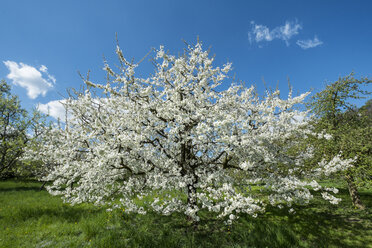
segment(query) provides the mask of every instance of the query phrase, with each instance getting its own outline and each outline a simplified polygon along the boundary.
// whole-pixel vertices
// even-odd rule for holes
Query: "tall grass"
[[[255,218],[248,216],[241,216],[238,221],[231,226],[224,225],[222,221],[217,221],[209,217],[209,213],[202,213],[202,220],[197,231],[192,227],[181,214],[174,214],[170,216],[160,216],[152,213],[145,215],[126,214],[122,211],[107,212],[103,209],[87,204],[72,206],[63,203],[59,198],[50,196],[46,191],[39,191],[40,183],[32,181],[2,181],[0,185],[0,247],[64,247],[203,247],[353,247],[372,247],[372,213],[369,209],[372,205],[372,191],[361,191],[361,197],[367,207],[366,211],[357,210],[352,207],[346,188],[341,188],[340,195],[344,199],[337,207],[317,198],[308,206],[300,206],[294,207],[296,214],[289,214],[287,209],[269,209],[266,213]]]

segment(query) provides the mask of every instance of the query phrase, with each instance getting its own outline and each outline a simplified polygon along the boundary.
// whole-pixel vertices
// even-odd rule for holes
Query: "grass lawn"
[[[49,195],[45,190],[39,191],[40,183],[32,181],[0,181],[0,247],[16,248],[21,247],[125,247],[272,247],[372,247],[372,191],[361,191],[362,200],[367,207],[365,211],[357,210],[352,207],[346,187],[342,184],[339,195],[344,199],[338,206],[334,206],[316,197],[309,206],[300,206],[294,207],[296,214],[288,214],[288,209],[269,209],[266,213],[254,218],[247,216],[243,216],[231,226],[225,226],[221,221],[205,220],[201,222],[198,231],[194,231],[183,215],[177,214],[170,216],[160,216],[155,214],[139,215],[129,215],[119,211],[109,212],[94,206],[86,204],[72,206],[63,203],[59,198]]]

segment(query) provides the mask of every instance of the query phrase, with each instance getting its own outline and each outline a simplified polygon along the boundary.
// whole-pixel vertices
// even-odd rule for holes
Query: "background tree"
[[[308,105],[317,118],[314,124],[316,132],[325,132],[333,137],[326,140],[312,139],[316,148],[316,154],[311,162],[317,162],[324,156],[329,158],[341,153],[343,158],[357,158],[353,166],[343,173],[348,185],[351,198],[354,205],[359,208],[364,208],[358,193],[358,186],[370,184],[371,174],[371,142],[372,138],[371,119],[371,100],[365,106],[359,109],[352,103],[352,99],[362,99],[371,93],[363,89],[363,87],[370,84],[371,80],[367,78],[356,79],[353,73],[326,86],[324,90],[314,95]]]
[[[34,111],[30,116],[26,110],[21,107],[19,99],[16,95],[11,95],[11,88],[3,79],[0,84],[0,92],[1,96],[0,101],[0,166],[0,177],[4,178],[5,177],[30,174],[32,170],[31,169],[30,164],[26,165],[21,161],[21,157],[28,142],[33,139],[38,132],[42,130],[39,125],[41,117],[40,112]]]
[[[221,68],[212,66],[213,60],[199,43],[188,46],[183,56],[178,57],[167,54],[161,46],[154,59],[155,74],[147,78],[135,77],[134,72],[138,65],[127,61],[118,47],[117,52],[120,64],[119,72],[115,72],[107,65],[108,80],[106,84],[97,84],[85,79],[87,89],[63,101],[71,115],[64,128],[54,127],[45,132],[39,149],[29,150],[29,156],[41,160],[46,165],[54,165],[43,179],[54,183],[46,188],[54,195],[62,195],[63,199],[72,203],[91,202],[124,208],[126,212],[135,212],[143,214],[147,211],[153,211],[166,215],[176,212],[182,212],[194,222],[199,220],[198,212],[203,209],[213,212],[230,222],[243,212],[254,216],[265,210],[267,203],[276,206],[308,203],[312,196],[309,187],[322,191],[322,197],[335,204],[339,200],[329,193],[338,190],[321,187],[313,178],[322,174],[347,168],[351,160],[342,160],[338,157],[332,158],[304,178],[296,175],[308,154],[305,150],[298,156],[288,156],[287,147],[298,145],[296,141],[306,136],[306,122],[293,121],[300,116],[304,120],[307,113],[297,110],[294,106],[302,102],[307,93],[294,97],[290,93],[287,100],[279,98],[279,91],[267,92],[266,97],[259,98],[253,87],[248,88],[234,84],[222,91],[216,90],[228,76],[232,64],[226,64]],[[267,192],[264,196],[253,194],[247,186],[260,183]],[[238,180],[230,176],[233,170],[247,175]],[[285,150],[281,145],[291,138],[293,142],[288,142]]]

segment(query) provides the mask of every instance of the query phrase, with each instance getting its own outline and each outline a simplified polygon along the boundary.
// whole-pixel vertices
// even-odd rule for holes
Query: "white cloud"
[[[66,101],[64,100],[53,100],[55,101],[51,101],[45,104],[39,104],[37,107],[38,110],[43,113],[49,115],[57,120],[60,119],[60,121],[64,122],[66,117],[65,118],[66,113],[63,103]]]
[[[37,108],[40,112],[50,116],[57,120],[59,119],[63,124],[66,120],[66,110],[65,106],[67,102],[67,100],[69,100],[69,104],[74,104],[75,100],[69,99],[63,99],[59,100],[54,100],[44,104],[40,103],[37,106]],[[92,98],[92,103],[96,104],[92,106],[98,107],[100,105],[102,106],[108,102],[108,98]],[[68,111],[67,116],[67,120],[72,120],[73,115],[73,111]],[[110,113],[110,109],[105,107],[105,111],[109,111],[107,112]],[[124,112],[128,110],[123,110]]]
[[[318,39],[316,35],[312,41],[311,39],[305,40],[297,40],[296,44],[302,48],[303,49],[307,49],[316,47],[323,44],[323,42]]]
[[[46,65],[42,65],[39,70],[32,66],[23,63],[19,63],[12,61],[2,61],[9,70],[9,75],[8,73],[7,78],[11,80],[13,84],[23,87],[27,90],[27,94],[29,98],[34,99],[40,95],[45,96],[48,91],[53,88],[53,84],[57,81],[54,77],[48,73]]]
[[[261,25],[259,25],[252,21],[251,23],[252,27],[251,31],[248,34],[248,36],[250,43],[254,42],[254,41],[258,43],[264,41],[271,41],[275,39],[280,39],[286,42],[287,47],[289,44],[289,40],[294,36],[298,34],[300,29],[302,29],[302,26],[296,21],[292,22],[290,21],[286,21],[286,23],[282,26],[275,27],[274,29],[270,30],[267,26]]]
[[[42,66],[38,69],[41,71],[45,73],[47,72],[47,67],[44,65],[40,65]]]

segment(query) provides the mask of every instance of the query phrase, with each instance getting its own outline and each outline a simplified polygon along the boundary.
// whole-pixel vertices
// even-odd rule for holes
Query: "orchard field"
[[[317,195],[308,207],[294,206],[295,214],[288,214],[288,208],[278,209],[271,209],[255,218],[243,215],[230,226],[209,218],[208,213],[201,212],[202,219],[197,232],[192,228],[183,215],[173,214],[171,216],[128,214],[121,210],[110,211],[87,204],[75,205],[64,204],[60,198],[51,196],[44,190],[40,190],[41,182],[29,180],[8,180],[0,182],[0,248],[7,247],[11,248],[20,247],[59,247],[354,247],[372,247],[372,214],[370,209],[372,205],[372,191],[360,189],[360,196],[366,206],[366,210],[353,209],[346,185],[323,181],[323,185],[334,186],[340,189],[339,197],[343,200],[337,205],[333,205],[323,200]]]

